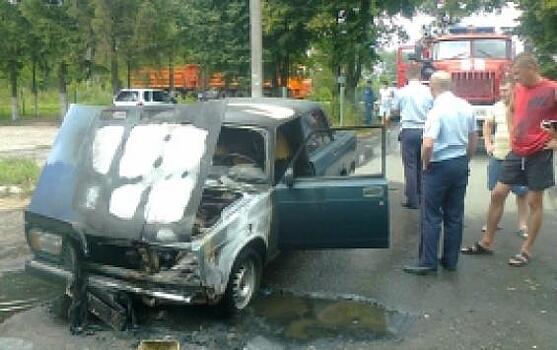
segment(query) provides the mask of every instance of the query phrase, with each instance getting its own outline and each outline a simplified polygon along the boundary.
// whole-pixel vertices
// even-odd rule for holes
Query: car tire
[[[262,270],[262,258],[256,251],[250,248],[245,248],[238,255],[233,265],[229,278],[226,290],[220,305],[225,314],[230,316],[234,314],[238,313],[248,306],[251,301],[255,298],[260,285]]]

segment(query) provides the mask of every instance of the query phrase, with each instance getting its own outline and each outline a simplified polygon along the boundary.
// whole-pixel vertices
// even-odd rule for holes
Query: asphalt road
[[[65,323],[52,315],[47,306],[40,306],[15,315],[0,325],[0,344],[19,344],[18,348],[47,349],[82,349],[135,348],[140,339],[169,337],[180,340],[185,348],[293,349],[557,349],[557,277],[556,194],[552,190],[546,197],[545,221],[530,265],[520,268],[508,267],[507,258],[518,252],[522,240],[512,233],[516,225],[514,204],[509,200],[497,239],[494,256],[461,258],[458,270],[454,272],[441,271],[435,276],[415,276],[402,273],[403,264],[414,262],[417,255],[418,227],[418,211],[401,208],[401,162],[396,141],[392,139],[389,143],[387,175],[390,181],[391,248],[383,250],[337,250],[284,252],[264,270],[263,291],[259,297],[261,305],[230,321],[224,321],[214,316],[210,308],[165,308],[148,312],[149,316],[143,319],[139,332],[113,332],[102,328],[89,336],[71,336]],[[486,158],[478,155],[471,163],[470,185],[467,193],[464,242],[471,243],[478,238],[489,202],[489,195],[485,187]],[[328,328],[324,332],[314,331],[315,324],[307,320],[287,325],[291,320],[284,316],[285,310],[332,309],[322,303],[334,304],[336,313],[313,312],[325,318]],[[369,320],[364,322],[367,316],[377,318],[385,327],[374,330]],[[356,324],[369,324],[370,336],[354,330]],[[356,306],[338,305],[347,299],[361,301]]]
[[[357,294],[374,300],[388,309],[416,316],[410,328],[404,329],[391,339],[347,345],[346,348],[402,349],[557,349],[557,337],[555,325],[557,321],[557,261],[556,257],[557,197],[555,190],[548,191],[545,200],[545,221],[536,245],[533,258],[529,266],[518,268],[507,266],[507,259],[519,251],[521,239],[513,234],[516,226],[516,207],[510,198],[502,222],[503,230],[498,232],[494,256],[480,257],[462,256],[457,272],[440,271],[437,276],[415,276],[402,273],[403,264],[416,262],[418,235],[418,211],[401,208],[402,181],[401,162],[396,142],[390,139],[387,174],[391,182],[391,248],[386,250],[345,250],[286,253],[270,267],[265,275],[265,283],[272,288],[284,288],[303,293],[319,292],[324,289],[331,295]],[[479,238],[489,201],[489,193],[485,190],[487,158],[481,154],[471,161],[470,182],[466,198],[464,243],[471,243]]]

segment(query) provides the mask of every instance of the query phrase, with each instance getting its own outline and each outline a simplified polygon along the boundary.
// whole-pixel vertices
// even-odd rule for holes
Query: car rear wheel
[[[258,291],[261,278],[262,264],[260,254],[249,248],[241,252],[235,260],[229,279],[225,294],[222,301],[222,305],[226,314],[232,314],[242,310],[249,305]]]

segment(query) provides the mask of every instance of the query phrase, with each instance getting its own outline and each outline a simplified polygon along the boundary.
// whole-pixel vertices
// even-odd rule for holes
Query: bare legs
[[[507,185],[500,182],[497,182],[494,188],[491,193],[491,200],[490,205],[488,210],[486,230],[480,242],[483,247],[490,249],[493,243],[496,230],[502,216],[504,209],[505,201],[510,191],[511,187],[510,185]]]
[[[519,228],[528,227],[528,235],[526,240],[522,246],[522,250],[529,255],[537,236],[543,220],[543,191],[529,191],[526,196],[517,197],[518,218]],[[490,249],[493,244],[497,227],[501,219],[504,209],[505,201],[510,191],[511,187],[498,181],[491,194],[491,200],[488,212],[486,230],[480,242],[483,247]],[[530,221],[528,225],[528,216]],[[530,212],[528,215],[528,208]]]
[[[529,191],[527,197],[528,204],[530,211],[530,223],[528,227],[528,236],[526,240],[522,246],[522,250],[529,255],[531,255],[531,250],[541,227],[543,220],[543,191]]]
[[[527,231],[528,223],[528,212],[529,214],[528,208],[527,195],[518,196],[517,194],[516,198],[516,202],[518,218],[518,229],[521,230]]]

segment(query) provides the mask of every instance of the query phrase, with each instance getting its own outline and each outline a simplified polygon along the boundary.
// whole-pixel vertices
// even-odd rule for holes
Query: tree
[[[148,1],[142,1],[139,7],[136,25],[135,47],[140,54],[146,58],[146,62],[161,66],[164,62],[168,64],[169,74],[169,86],[172,94],[174,91],[174,66],[181,36],[183,32],[179,21],[186,15],[182,6],[187,6],[184,1],[174,0],[158,0],[152,1]],[[162,18],[166,20],[159,20]]]
[[[539,59],[542,73],[548,77],[557,78],[557,25],[557,2],[550,0],[543,0],[531,1],[519,0],[518,5],[522,12],[520,19],[520,25],[517,30],[519,34],[526,38],[529,43],[533,45],[533,48]]]
[[[121,88],[121,84],[119,76],[119,59],[122,58],[129,62],[131,55],[134,51],[131,44],[134,36],[135,22],[139,4],[137,0],[91,0],[91,4],[93,12],[93,17],[91,22],[94,34],[95,34],[99,50],[97,59],[104,56],[109,62],[111,77],[111,82],[112,90],[114,94]],[[164,21],[164,18],[159,19]]]
[[[264,42],[265,54],[264,59],[268,68],[268,72],[267,76],[271,76],[273,81],[273,86],[287,86],[289,76],[292,74],[293,67],[303,64],[307,60],[306,53],[311,47],[312,35],[313,34],[307,24],[313,16],[316,4],[315,0],[306,1],[302,3],[294,0],[288,0],[270,1],[268,0],[263,2],[263,16]]]
[[[34,114],[35,117],[38,117],[38,94],[37,73],[37,69],[47,70],[47,65],[46,54],[47,50],[45,46],[40,37],[39,37],[31,30],[28,34],[28,38],[29,46],[28,53],[31,72],[31,91],[33,96]]]
[[[22,15],[18,5],[13,5],[6,1],[0,1],[0,48],[0,69],[8,76],[11,89],[12,109],[12,121],[16,121],[19,117],[18,108],[18,80],[21,69],[24,63],[27,47],[27,32],[28,24]]]
[[[72,79],[78,79],[82,76],[87,58],[86,53],[92,44],[88,30],[89,7],[81,0],[69,0],[53,3],[40,0],[28,0],[21,3],[22,12],[30,24],[28,30],[33,37],[40,46],[32,48],[31,58],[40,55],[46,58],[48,65],[56,71],[58,78],[58,87],[60,102],[60,118],[64,117],[68,106],[67,91],[67,83]]]
[[[228,82],[240,75],[248,76],[250,55],[249,48],[249,18],[248,1],[240,0],[191,0],[182,2],[186,3],[182,18],[178,21],[181,33],[179,42],[182,47],[181,52],[183,56],[188,55],[187,60],[201,63],[204,79],[204,85],[213,72],[222,72]]]
[[[315,15],[308,24],[314,33],[315,41],[315,47],[323,55],[327,56],[328,68],[337,76],[342,75],[346,77],[346,90],[349,100],[353,100],[356,87],[361,77],[363,66],[370,66],[378,57],[376,53],[375,44],[380,34],[374,23],[376,18],[381,15],[391,15],[399,12],[412,13],[413,5],[408,1],[395,1],[375,2],[368,0],[351,1],[343,0],[339,0],[332,2],[323,2],[319,5]]]

